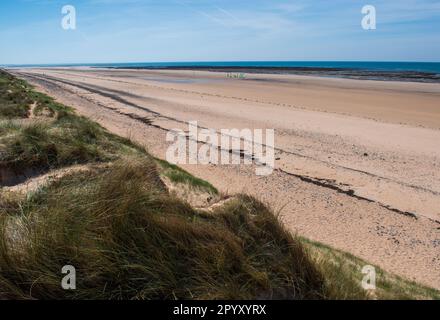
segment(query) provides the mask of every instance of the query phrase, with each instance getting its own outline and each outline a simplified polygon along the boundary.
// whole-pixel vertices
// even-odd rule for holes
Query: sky
[[[0,64],[34,64],[137,62],[202,61],[272,61],[276,60],[297,61],[440,61],[440,0],[230,0],[46,0],[0,0]],[[360,24],[364,16],[361,11],[364,5],[372,5],[376,8],[377,30],[364,30]],[[76,30],[63,30],[61,22],[63,18],[62,9],[67,4],[76,8]]]

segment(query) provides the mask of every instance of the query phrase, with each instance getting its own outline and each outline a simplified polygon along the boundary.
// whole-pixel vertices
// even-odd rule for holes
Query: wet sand
[[[182,122],[197,120],[201,126],[211,128],[274,128],[276,133],[276,170],[269,177],[257,177],[253,167],[246,166],[186,165],[185,169],[209,181],[224,192],[244,192],[252,194],[281,211],[283,220],[293,232],[355,254],[387,270],[440,289],[440,84],[336,79],[274,74],[248,74],[245,79],[231,79],[218,72],[179,70],[123,70],[76,68],[24,69],[13,71],[53,96],[116,133],[130,137],[146,145],[151,153],[163,159],[168,145],[165,140],[166,131],[173,128],[187,129]]]
[[[197,66],[165,67],[156,68],[148,67],[135,66],[133,67],[111,67],[117,69],[144,70],[179,70],[202,71],[237,73],[242,76],[244,74],[260,74],[297,75],[308,76],[331,77],[364,80],[398,81],[411,82],[434,83],[440,83],[440,76],[438,73],[417,71],[397,71],[375,70],[368,70],[356,68],[307,67],[259,67],[231,66],[227,67],[211,66]]]

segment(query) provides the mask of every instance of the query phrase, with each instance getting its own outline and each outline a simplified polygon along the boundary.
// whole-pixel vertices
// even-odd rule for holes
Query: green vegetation
[[[0,70],[0,119],[4,119],[27,118],[31,116],[31,106],[35,107],[33,113],[36,115],[40,115],[45,112],[50,116],[54,116],[55,113],[64,112],[72,112],[71,108],[66,107],[54,101],[54,99],[44,94],[34,91],[25,81],[18,79],[2,70]]]
[[[173,182],[177,184],[185,184],[190,186],[193,188],[201,190],[213,194],[218,194],[218,190],[208,182],[193,176],[181,168],[175,165],[171,164],[164,160],[156,159],[156,160],[162,169],[161,171],[162,175],[168,178]]]
[[[1,70],[0,71],[0,119],[21,118],[25,118],[29,116],[29,112],[30,106],[33,101],[28,92],[28,87],[25,82],[17,79],[12,76]]]
[[[0,189],[0,299],[301,299],[438,298],[440,293],[380,271],[378,289],[373,296],[360,288],[361,275],[359,268],[366,263],[354,257],[322,245],[292,236],[268,207],[251,197],[238,195],[218,206],[196,210],[186,200],[169,192],[163,180],[167,179],[178,187],[183,185],[212,194],[219,193],[212,185],[167,162],[151,157],[142,147],[108,132],[97,124],[77,115],[70,109],[35,91],[26,84],[2,72],[0,76],[0,87],[14,88],[17,102],[0,105],[4,110],[0,124],[0,179],[6,170],[13,175],[31,169],[46,171],[83,163],[88,170],[78,171],[72,170],[29,191]],[[61,289],[61,268],[66,265],[76,266],[77,290]]]
[[[304,238],[299,238],[310,254],[312,259],[320,272],[325,274],[325,286],[331,290],[330,295],[339,299],[377,299],[394,300],[427,299],[440,300],[440,292],[436,290],[416,283],[388,273],[375,265],[375,269],[377,273],[376,280],[377,290],[368,294],[364,290],[360,288],[359,283],[364,275],[360,274],[363,267],[372,264],[352,255],[330,247],[318,242],[314,242]]]
[[[4,146],[0,155],[0,168],[11,170],[15,175],[19,175],[23,172],[30,169],[40,172],[69,165],[94,162],[105,162],[114,160],[121,154],[135,154],[141,152],[134,147],[122,139],[110,134],[98,125],[82,117],[77,116],[70,112],[57,113],[56,118],[46,121],[36,121],[26,124],[14,124],[9,121],[0,123],[0,130],[1,134],[0,143]]]
[[[11,177],[19,176],[26,172],[40,173],[53,169],[75,164],[80,164],[94,162],[106,162],[115,160],[122,154],[135,154],[143,152],[139,147],[122,138],[111,134],[95,123],[83,117],[76,115],[73,110],[58,103],[43,94],[35,92],[19,80],[8,75],[0,78],[0,91],[4,92],[6,88],[14,88],[14,92],[19,98],[13,100],[21,103],[0,105],[3,110],[17,110],[12,112],[2,112],[8,116],[3,116],[4,120],[0,122],[0,145],[3,146],[0,153],[0,168]],[[35,107],[32,111],[33,116],[45,116],[38,119],[30,119],[26,122],[9,119],[10,114],[18,114],[20,110],[27,110],[26,117],[30,116],[29,105],[34,103]],[[4,77],[10,80],[5,82]]]
[[[16,206],[3,213],[1,221],[0,256],[1,284],[0,295],[13,298],[126,299],[250,299],[259,297],[300,299],[325,297],[322,278],[311,263],[301,245],[283,229],[271,212],[254,200],[244,196],[212,214],[196,211],[184,202],[169,195],[160,181],[156,165],[149,159],[121,159],[105,169],[65,177],[33,194]],[[78,291],[63,291],[60,286],[60,271],[63,264],[76,266],[78,274]],[[12,247],[9,230],[14,227],[15,242]]]

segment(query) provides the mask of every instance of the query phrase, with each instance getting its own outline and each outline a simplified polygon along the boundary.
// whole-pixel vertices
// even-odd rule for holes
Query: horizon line
[[[116,62],[71,62],[49,63],[20,63],[4,64],[0,64],[1,67],[28,66],[50,66],[71,65],[75,65],[79,66],[83,65],[116,64],[137,64],[144,63],[159,64],[174,63],[172,64],[181,63],[241,63],[264,62],[349,62],[356,63],[354,62],[365,63],[434,63],[440,63],[440,61],[428,61],[406,60],[186,60],[176,61],[138,61]]]

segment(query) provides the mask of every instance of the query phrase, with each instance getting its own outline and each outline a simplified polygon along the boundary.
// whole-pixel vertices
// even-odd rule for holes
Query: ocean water
[[[249,61],[219,62],[214,61],[210,62],[148,62],[126,63],[94,63],[72,64],[16,65],[8,67],[57,67],[78,66],[101,67],[126,68],[156,68],[189,67],[223,67],[228,68],[232,67],[253,68],[274,68],[331,68],[352,70],[369,71],[406,72],[422,72],[427,73],[440,74],[440,62],[374,62],[352,61]]]
[[[106,66],[118,68],[160,68],[183,67],[235,67],[258,68],[266,67],[287,68],[328,68],[345,69],[371,71],[406,72],[404,71],[415,72],[422,72],[440,74],[440,62],[429,63],[423,62],[373,62],[323,61],[257,61],[253,62],[245,61],[239,61],[235,62],[175,62],[153,63],[122,63],[100,64],[90,66]]]

